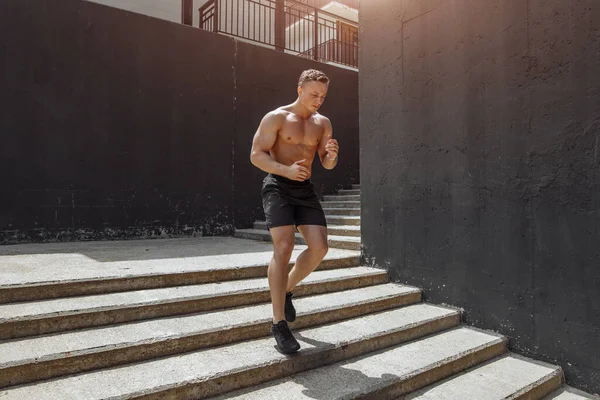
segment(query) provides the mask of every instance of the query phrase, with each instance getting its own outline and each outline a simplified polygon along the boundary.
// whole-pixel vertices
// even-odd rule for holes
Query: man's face
[[[306,82],[303,86],[298,86],[298,92],[300,103],[313,113],[315,113],[320,108],[324,101],[328,90],[328,84],[316,81]]]

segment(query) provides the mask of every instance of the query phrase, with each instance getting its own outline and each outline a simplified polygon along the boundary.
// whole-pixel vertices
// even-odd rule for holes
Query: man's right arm
[[[252,144],[250,159],[253,165],[266,172],[282,176],[285,176],[285,172],[286,166],[279,163],[270,156],[269,152],[275,144],[277,138],[278,132],[281,127],[281,117],[274,112],[269,112],[262,120],[257,131],[254,136]]]

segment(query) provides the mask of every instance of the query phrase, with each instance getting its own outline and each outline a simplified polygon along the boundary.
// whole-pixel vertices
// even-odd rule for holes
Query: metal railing
[[[211,0],[199,9],[199,28],[225,34],[269,46],[279,50],[320,61],[336,63],[358,68],[358,26],[355,22],[295,0]]]

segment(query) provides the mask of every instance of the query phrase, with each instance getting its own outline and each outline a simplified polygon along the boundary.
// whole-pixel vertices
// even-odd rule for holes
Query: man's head
[[[322,72],[314,69],[310,69],[303,72],[302,73],[299,79],[298,86],[298,97],[300,103],[313,113],[317,111],[323,103],[328,90],[329,78]]]

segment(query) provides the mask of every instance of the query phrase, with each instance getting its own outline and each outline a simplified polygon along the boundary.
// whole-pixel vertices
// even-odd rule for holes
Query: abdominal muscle
[[[277,143],[280,141],[278,137],[277,142],[270,152],[272,158],[279,163],[288,166],[293,164],[297,161],[306,160],[300,164],[308,169],[311,174],[312,172],[312,163],[316,153],[317,146],[311,146],[303,144],[299,144]]]

